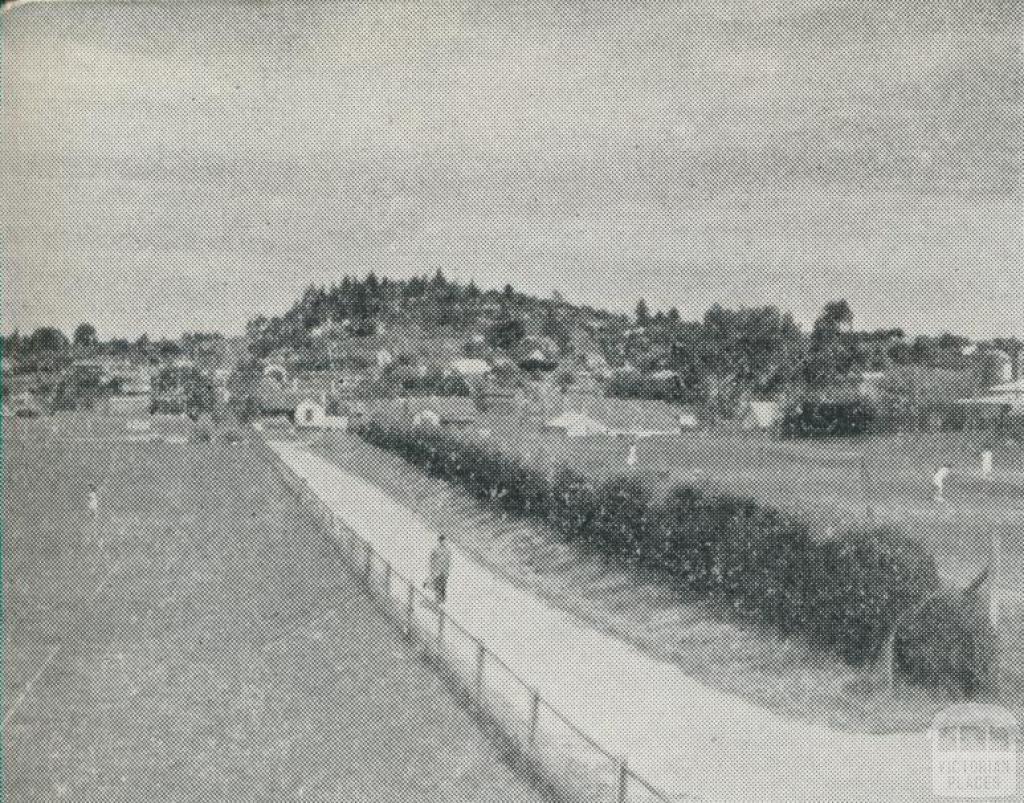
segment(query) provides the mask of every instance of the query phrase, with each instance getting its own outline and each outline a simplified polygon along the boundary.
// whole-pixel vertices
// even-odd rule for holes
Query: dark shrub
[[[587,478],[567,468],[563,468],[556,473],[551,485],[550,502],[547,520],[550,526],[570,541],[582,542],[599,508],[593,482]]]
[[[871,429],[877,417],[876,408],[869,400],[858,398],[841,401],[820,401],[809,399],[800,402],[784,412],[781,428],[781,435],[786,438],[808,438],[845,437],[863,434]]]
[[[652,527],[651,512],[651,492],[640,478],[635,476],[616,476],[602,483],[598,490],[597,510],[585,536],[586,541],[592,549],[608,558],[637,563],[649,540]]]
[[[646,557],[655,565],[660,566],[679,579],[687,590],[706,590],[713,562],[714,544],[718,533],[710,528],[701,513],[705,504],[705,499],[701,490],[683,486],[677,486],[670,490],[665,500],[653,514],[653,525]]]
[[[994,693],[997,689],[997,672],[998,660],[997,637],[990,623],[984,606],[976,595],[959,591],[948,591],[924,603],[921,609],[901,624],[895,638],[894,657],[897,672],[912,683],[943,689],[952,697],[970,699]]]
[[[868,531],[848,532],[836,540],[817,543],[809,553],[810,563],[804,596],[805,631],[815,641],[834,650],[850,663],[859,664],[875,656],[900,615],[915,606],[938,589],[939,579],[934,560],[918,542],[888,528],[876,528]]]

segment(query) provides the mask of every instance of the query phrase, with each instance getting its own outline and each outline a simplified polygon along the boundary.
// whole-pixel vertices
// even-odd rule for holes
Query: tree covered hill
[[[554,292],[549,299],[518,292],[508,284],[501,291],[450,281],[440,271],[432,277],[395,280],[369,273],[365,278],[347,277],[329,287],[310,286],[282,317],[257,317],[247,324],[248,349],[256,359],[283,358],[296,368],[369,368],[380,350],[387,350],[397,361],[438,366],[458,357],[507,358],[520,364],[564,371],[593,363],[626,369],[607,379],[606,391],[612,395],[704,402],[719,400],[726,407],[742,396],[772,396],[781,392],[828,386],[868,371],[880,371],[911,365],[968,374],[979,370],[979,357],[965,355],[968,340],[954,335],[907,337],[901,329],[855,331],[854,313],[843,299],[826,304],[810,332],[801,330],[790,314],[771,306],[730,309],[714,304],[699,321],[683,321],[675,309],[653,311],[640,299],[633,316],[573,305]],[[1017,363],[1022,343],[1009,338],[981,344],[980,354],[1002,352]]]
[[[541,339],[560,354],[600,349],[601,332],[627,328],[631,323],[626,316],[569,304],[556,293],[546,300],[515,291],[509,284],[502,290],[481,290],[473,283],[465,284],[449,281],[439,270],[435,276],[396,281],[370,273],[363,279],[346,276],[339,283],[326,287],[310,286],[284,315],[270,318],[260,316],[249,322],[246,329],[252,355],[261,359],[281,350],[304,355],[305,362],[316,363],[328,358],[325,349],[332,346],[335,357],[344,361],[370,349],[386,348],[400,355],[409,350],[422,357],[434,350],[438,358],[465,351],[465,343],[476,338],[492,349],[511,351],[528,339]]]

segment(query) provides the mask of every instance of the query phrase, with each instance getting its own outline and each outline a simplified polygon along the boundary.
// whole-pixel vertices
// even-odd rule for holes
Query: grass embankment
[[[415,800],[490,801],[541,800],[540,795],[512,770],[435,673],[418,661],[350,575],[321,532],[247,445],[141,443],[102,441],[69,444],[53,437],[43,442],[6,441],[3,558],[4,612],[4,789],[10,799],[157,800],[197,797],[228,801],[322,799],[373,801]],[[98,534],[86,528],[85,499],[89,482],[100,483],[102,517]]]
[[[496,568],[565,607],[676,663],[703,682],[738,694],[786,714],[847,729],[878,731],[921,728],[946,701],[940,694],[913,688],[898,688],[896,695],[879,686],[871,669],[855,668],[797,638],[780,638],[775,631],[740,621],[728,608],[706,600],[696,600],[658,573],[608,565],[601,557],[583,554],[537,520],[527,521],[478,504],[468,493],[428,478],[396,456],[381,451],[350,436],[336,437],[326,453],[336,462],[377,483],[427,517],[436,528],[441,529]],[[1004,618],[1003,640],[1012,646],[1004,652],[1004,680],[1019,650],[1024,629],[1019,611]],[[1021,694],[1010,685],[1002,702],[1020,708]]]

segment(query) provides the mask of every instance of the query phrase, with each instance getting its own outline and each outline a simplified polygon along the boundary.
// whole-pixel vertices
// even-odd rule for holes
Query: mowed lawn
[[[246,445],[136,443],[103,439],[69,443],[54,439],[26,441],[8,437],[4,443],[3,580],[3,767],[5,800],[400,801],[513,801],[542,799],[502,759],[496,747],[353,583],[330,546]],[[101,484],[102,512],[98,533],[88,529],[84,499],[91,480]]]
[[[781,441],[764,435],[711,430],[645,439],[638,444],[636,469],[626,466],[630,443],[626,440],[597,437],[569,439],[494,420],[490,437],[503,448],[537,465],[568,465],[590,476],[603,477],[632,470],[645,474],[658,486],[685,483],[720,492],[750,497],[793,513],[809,523],[819,535],[872,521],[897,525],[922,542],[936,558],[941,572],[952,581],[964,585],[986,566],[993,534],[1000,538],[1003,590],[1013,596],[1024,590],[1024,446],[982,433],[953,433],[882,436],[824,441]],[[944,462],[953,470],[946,484],[947,503],[939,506],[932,500],[931,475]],[[985,448],[993,450],[995,471],[991,483],[980,477],[980,451]]]

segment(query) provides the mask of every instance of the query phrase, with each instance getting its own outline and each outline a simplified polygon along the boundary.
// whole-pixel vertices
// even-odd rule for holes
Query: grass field
[[[794,513],[812,524],[818,534],[871,520],[899,525],[933,552],[942,573],[952,581],[964,585],[987,564],[993,532],[1001,537],[1003,589],[1013,597],[1024,589],[1024,445],[993,440],[989,433],[953,433],[883,436],[827,441],[778,441],[762,435],[707,430],[640,441],[636,469],[664,487],[674,483],[694,484],[716,491],[746,496]],[[567,464],[584,473],[600,477],[627,471],[628,441],[600,437],[569,439],[543,434],[531,428],[494,422],[491,436],[502,448],[536,464]],[[939,505],[932,500],[931,475],[944,462],[953,470],[946,484],[947,504]],[[980,452],[984,447],[993,450],[995,471],[990,483],[980,477]]]
[[[731,691],[787,715],[851,730],[885,731],[923,728],[947,701],[918,689],[899,688],[895,694],[880,688],[869,670],[856,670],[795,640],[782,640],[771,633],[736,622],[729,613],[689,599],[659,579],[609,567],[600,560],[581,555],[540,526],[491,514],[458,490],[426,479],[421,472],[351,436],[334,436],[320,447],[332,460],[384,487],[495,568],[568,609],[676,663],[711,686]],[[771,493],[778,491],[777,505],[814,513],[821,530],[826,522],[843,523],[842,511],[855,509],[856,501],[845,487],[828,483],[846,463],[834,444],[774,444],[740,436],[713,439],[703,434],[647,441],[640,445],[641,466],[662,483],[692,477],[693,468],[704,468],[702,484],[771,501]],[[929,473],[913,467],[915,459],[923,463],[934,454],[906,450],[896,464],[891,512],[904,505],[933,528],[919,533],[934,551],[945,548],[939,562],[947,574],[966,578],[981,569],[987,556],[987,538],[973,537],[964,516],[926,518],[933,503],[927,493]],[[629,443],[597,439],[569,442],[536,438],[505,444],[534,460],[569,461],[576,469],[598,474],[623,470]],[[1002,645],[1002,702],[1024,716],[1024,609],[1004,578],[1004,613],[1000,630]],[[997,502],[990,515],[1009,537],[1004,565],[1019,573],[1021,501],[1012,496],[1014,477],[1003,474],[995,492],[1008,494],[1005,503]],[[949,510],[954,510],[975,480],[965,473],[969,463],[964,455],[951,487]],[[764,485],[756,485],[768,464],[774,473]],[[881,445],[876,443],[875,466],[883,461]],[[945,451],[945,445],[935,441],[929,449]]]
[[[23,440],[5,432],[3,542],[3,742],[5,800],[177,800],[514,801],[542,799],[508,764],[432,671],[420,662],[346,573],[336,554],[246,444],[166,444],[95,438],[74,442],[44,435]],[[100,528],[90,532],[85,509],[86,489],[92,480],[101,484]]]

